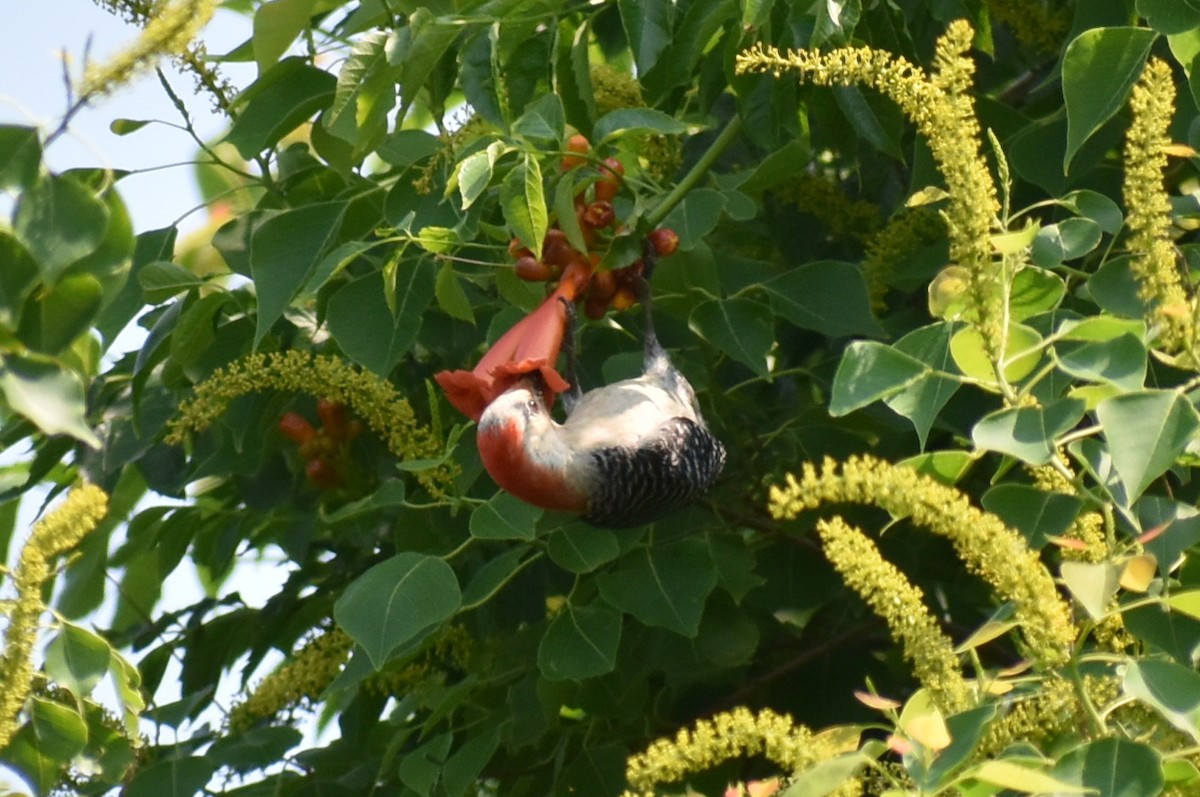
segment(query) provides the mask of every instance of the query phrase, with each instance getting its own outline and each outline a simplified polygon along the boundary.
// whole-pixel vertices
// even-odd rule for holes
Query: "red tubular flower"
[[[588,284],[593,269],[589,263],[575,261],[566,269],[556,288],[537,308],[502,335],[471,371],[460,370],[439,372],[433,376],[456,409],[476,421],[491,402],[524,375],[539,371],[547,391],[547,403],[552,402],[555,396],[570,386],[556,370],[555,366],[566,329],[567,315],[561,300],[575,302]]]

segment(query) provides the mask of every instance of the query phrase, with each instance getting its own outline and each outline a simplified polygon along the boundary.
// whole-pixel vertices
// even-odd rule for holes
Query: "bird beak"
[[[441,371],[433,375],[452,405],[466,416],[478,421],[488,404],[527,374],[540,374],[548,407],[558,395],[570,386],[555,368],[566,330],[567,314],[563,301],[576,302],[591,279],[592,265],[582,262],[574,262],[565,270],[556,289],[536,308],[501,336],[472,370]]]

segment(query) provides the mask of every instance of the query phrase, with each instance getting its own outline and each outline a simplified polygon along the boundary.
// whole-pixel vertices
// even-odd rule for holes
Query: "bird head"
[[[498,485],[517,498],[545,509],[579,512],[586,510],[586,496],[570,476],[576,472],[573,451],[561,440],[561,426],[551,417],[547,394],[549,390],[539,373],[521,377],[487,406],[481,415],[477,429],[477,444],[484,467]]]

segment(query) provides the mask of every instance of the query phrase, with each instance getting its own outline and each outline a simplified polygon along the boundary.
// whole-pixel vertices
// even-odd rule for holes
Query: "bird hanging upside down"
[[[643,525],[689,502],[707,490],[720,473],[725,461],[725,447],[708,431],[689,381],[675,368],[656,337],[651,316],[649,286],[643,276],[635,284],[646,315],[643,375],[581,393],[575,380],[564,396],[566,419],[559,424],[549,412],[558,389],[552,366],[565,333],[559,329],[550,362],[550,380],[542,361],[491,398],[478,418],[477,443],[485,469],[504,490],[537,507],[580,513],[590,525],[615,528]],[[561,305],[563,326],[568,342],[568,360],[573,356],[574,295],[561,295],[561,288],[546,301]],[[535,312],[549,316],[545,303]]]

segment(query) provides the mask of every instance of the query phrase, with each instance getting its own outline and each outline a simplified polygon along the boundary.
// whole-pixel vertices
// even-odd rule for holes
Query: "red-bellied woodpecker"
[[[542,376],[536,373],[521,378],[485,407],[477,429],[478,446],[485,469],[501,487],[518,498],[540,507],[581,513],[585,521],[600,527],[629,527],[648,523],[704,493],[721,472],[726,456],[724,447],[709,431],[699,411],[692,385],[674,366],[657,339],[650,315],[648,284],[640,277],[637,291],[645,309],[644,374],[580,394],[572,378],[574,394],[564,394],[567,416],[561,424],[551,417]]]

